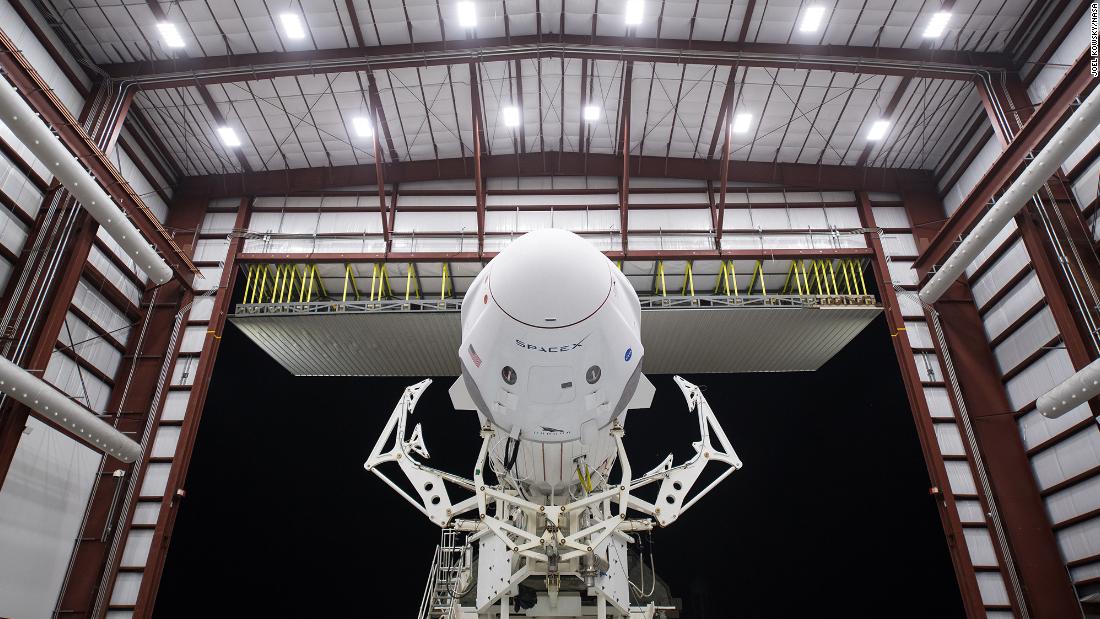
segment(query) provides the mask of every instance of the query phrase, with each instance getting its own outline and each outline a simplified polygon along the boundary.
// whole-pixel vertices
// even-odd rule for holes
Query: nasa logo
[[[632,349],[628,348],[625,353],[624,358],[624,362],[629,362],[632,356]]]
[[[524,342],[516,338],[515,342],[518,347],[528,350],[532,350],[549,353],[557,353],[566,352],[582,347],[583,341],[572,344],[557,346],[540,346]]]

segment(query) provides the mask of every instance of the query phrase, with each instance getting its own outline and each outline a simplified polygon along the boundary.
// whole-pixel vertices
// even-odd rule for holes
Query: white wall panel
[[[1000,344],[993,351],[1002,374],[1016,366],[1060,334],[1053,316],[1048,307],[1044,307],[1036,314],[1024,323]]]
[[[1058,523],[1100,508],[1100,476],[1076,483],[1045,498],[1045,503],[1053,523]]]
[[[210,319],[215,300],[214,296],[203,296],[201,297],[195,297],[192,303],[188,317],[188,321],[207,321]]]
[[[930,330],[927,324],[922,321],[906,321],[905,326],[906,336],[908,337],[911,347],[916,348],[932,349],[934,346]]]
[[[888,256],[915,256],[919,254],[914,238],[912,234],[900,233],[888,233],[881,236],[881,240],[884,254]]]
[[[88,261],[104,278],[108,283],[114,287],[135,306],[140,306],[142,291],[128,276],[97,247],[91,246]]]
[[[190,395],[190,390],[174,390],[166,393],[162,413],[162,419],[169,421],[178,421],[184,419]]]
[[[219,262],[224,261],[227,256],[230,242],[225,239],[205,239],[196,241],[193,260],[197,262]]]
[[[195,378],[195,373],[198,363],[198,359],[193,357],[179,357],[173,366],[171,385],[175,386],[192,385]]]
[[[954,494],[976,494],[976,486],[968,463],[964,461],[947,461],[944,463],[948,477],[951,490]]]
[[[828,207],[825,210],[827,220],[830,227],[834,227],[838,229],[852,229],[861,228],[862,226],[857,207]]]
[[[898,293],[898,302],[899,308],[903,316],[907,318],[912,317],[924,317],[924,311],[923,307],[917,298],[915,294],[904,294]]]
[[[958,499],[955,503],[961,521],[967,523],[982,523],[986,522],[986,515],[983,507],[980,501],[973,499]]]
[[[887,264],[892,283],[904,285],[916,285],[919,280],[916,271],[912,268],[913,262],[909,261],[892,261]]]
[[[1018,419],[1017,423],[1026,449],[1030,449],[1078,423],[1084,419],[1091,417],[1091,412],[1086,403],[1056,418],[1052,419],[1043,416],[1036,410],[1032,410]]]
[[[714,249],[713,237],[708,234],[687,235],[683,234],[648,235],[640,234],[633,234],[629,236],[630,248],[641,250],[705,250]]]
[[[43,375],[44,379],[82,404],[94,411],[103,412],[107,404],[110,393],[110,387],[90,373],[81,369],[76,362],[60,353],[55,353],[51,356]]]
[[[671,193],[630,193],[628,202],[632,205],[669,204],[696,204],[705,207],[709,207],[709,202],[705,191],[698,193],[687,193],[683,192]]]
[[[6,259],[0,257],[0,289],[4,289],[10,278],[13,267]]]
[[[126,606],[135,604],[140,587],[142,573],[138,572],[120,572],[117,576],[112,594],[110,600],[110,605]]]
[[[180,353],[200,353],[207,339],[207,326],[190,326],[185,329],[181,339],[180,348]]]
[[[222,233],[227,234],[233,230],[237,217],[236,213],[228,212],[208,212],[205,216],[201,228],[201,232],[205,234]],[[254,213],[253,216],[268,214]]]
[[[139,496],[144,497],[160,497],[164,494],[171,467],[170,463],[153,462],[147,465],[142,483]]]
[[[629,217],[629,228],[633,230],[692,230],[709,231],[712,227],[709,209],[641,209],[630,212]]]
[[[323,234],[334,233],[357,234],[369,233],[378,234],[382,233],[382,222],[381,215],[376,212],[356,212],[337,211],[333,212],[323,212],[319,214],[317,232]]]
[[[922,382],[943,382],[945,378],[937,356],[933,353],[914,353],[914,358],[918,373]]]
[[[1017,239],[981,276],[971,282],[971,288],[976,304],[979,308],[986,304],[996,293],[1000,291],[1009,280],[1030,263],[1028,254],[1022,240]]]
[[[997,559],[990,534],[986,529],[966,528],[963,532],[972,562],[975,566],[994,566],[998,565]]]
[[[984,326],[988,339],[992,340],[1003,333],[1005,329],[1038,303],[1044,297],[1042,288],[1035,273],[1030,272],[1011,290],[1006,295],[986,311],[983,317]]]
[[[610,193],[606,194],[578,194],[546,195],[532,194],[512,195],[490,194],[486,196],[486,207],[496,207],[543,206],[549,204],[567,206],[592,206],[609,208],[617,212],[619,205],[619,198],[617,193]],[[407,204],[402,196],[399,200],[399,207]],[[631,197],[632,201],[640,195],[636,194]]]
[[[221,276],[224,268],[220,266],[216,267],[205,266],[199,268],[201,276],[196,276],[193,281],[193,288],[197,291],[207,291],[215,289],[220,285]]]
[[[1079,21],[1064,38],[1028,87],[1028,95],[1032,102],[1043,102],[1072,65],[1089,46],[1089,12],[1085,11]],[[1052,29],[1038,49],[1045,50],[1053,41],[1052,35],[1057,36],[1060,26]]]
[[[1030,460],[1040,488],[1044,489],[1100,465],[1100,431],[1093,425],[1034,455]]]
[[[1067,174],[1084,159],[1097,144],[1100,143],[1100,127],[1096,127],[1092,132],[1068,157],[1062,167],[1063,171]]]
[[[873,206],[872,211],[876,225],[883,228],[910,228],[910,222],[907,213],[903,207],[889,207]]]
[[[942,387],[924,387],[923,390],[931,417],[939,419],[955,419],[954,411],[946,388]]]
[[[19,49],[30,63],[74,117],[79,115],[83,106],[83,98],[75,85],[71,82],[34,32],[14,9],[8,0],[0,0],[0,22],[3,26],[5,34],[12,39],[16,49]],[[64,59],[68,60],[71,66],[78,66],[66,50],[66,46],[57,39],[50,26],[39,21],[39,25],[53,44],[54,49],[60,50]],[[31,8],[30,13],[35,16],[38,10]],[[87,87],[89,83],[85,77],[83,86]],[[82,71],[78,69],[73,72],[80,76]]]
[[[464,231],[476,235],[477,227],[477,217],[474,211],[456,212],[417,212],[403,211],[399,209],[395,220],[394,231],[407,233],[414,232],[455,232]]]
[[[955,423],[935,423],[934,428],[941,454],[952,456],[960,456],[966,454],[961,435]]]
[[[993,254],[1000,248],[1002,244],[1013,232],[1017,230],[1017,226],[1014,220],[1010,220],[991,240],[987,246],[977,253],[971,263],[966,267],[965,271],[968,276],[971,275],[985,263],[989,258]]]
[[[0,190],[22,210],[32,217],[36,215],[41,205],[43,197],[42,193],[34,183],[4,155],[0,153]],[[0,139],[7,137],[6,141],[15,151],[24,153],[25,157],[20,157],[34,170],[40,174],[48,174],[48,169],[30,154],[26,147],[17,141],[7,128],[0,124]]]
[[[111,159],[118,169],[122,176],[130,185],[157,219],[163,224],[166,220],[168,209],[167,204],[157,191],[153,179],[147,179],[138,166],[123,149],[115,149],[111,155]],[[171,196],[171,187],[166,187],[167,192]]]
[[[16,255],[20,254],[28,235],[25,225],[4,207],[0,207],[0,243]]]
[[[102,338],[84,322],[70,312],[66,314],[65,322],[59,334],[59,341],[62,345],[71,347],[74,352],[108,376],[114,377],[121,362],[122,355],[117,348],[113,346]],[[54,352],[53,355],[60,355],[60,352]]]
[[[140,270],[131,256],[126,254],[126,250],[121,247],[115,239],[108,234],[105,228],[100,227],[95,234],[97,238],[108,250],[112,254],[123,264],[128,271],[136,275],[138,280],[145,282],[149,281],[144,271]]]
[[[1063,349],[1054,349],[1038,359],[1006,383],[1006,389],[1010,402],[1014,410],[1018,410],[1055,386],[1074,372],[1068,353]]]
[[[1070,569],[1071,578],[1076,584],[1086,580],[1092,580],[1100,577],[1100,560],[1076,567]]]
[[[0,617],[52,617],[54,607],[83,518],[85,509],[102,457],[96,453],[32,417],[28,421],[29,432],[21,436],[0,494]]]
[[[945,213],[950,214],[955,212],[984,175],[991,167],[1002,151],[1001,142],[994,136],[990,136],[956,183],[943,198]]]
[[[172,458],[175,454],[177,445],[181,430],[180,426],[159,426],[156,431],[153,445],[150,451],[150,457],[159,458]]]
[[[132,524],[155,525],[158,521],[161,506],[159,502],[138,502],[135,507]]]
[[[1002,576],[999,572],[978,572],[976,575],[983,604],[989,606],[1009,604],[1008,594]]]
[[[1079,177],[1075,179],[1071,179],[1072,185],[1072,190],[1080,208],[1084,209],[1096,200],[1099,183],[1097,179],[1100,178],[1100,157],[1087,168],[1083,171]],[[1094,216],[1089,219],[1095,219],[1095,214]]]
[[[127,316],[117,309],[85,280],[81,278],[74,295],[73,304],[104,330],[114,332],[123,342],[128,337],[130,321]]]
[[[1093,518],[1056,532],[1056,536],[1064,558],[1068,562],[1100,554],[1100,518]]]
[[[120,561],[120,566],[125,567],[138,567],[145,566],[147,561],[153,535],[153,531],[148,529],[131,529],[128,534],[127,540]]]

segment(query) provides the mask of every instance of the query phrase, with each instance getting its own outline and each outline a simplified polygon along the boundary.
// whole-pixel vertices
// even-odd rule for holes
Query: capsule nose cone
[[[493,260],[492,269],[488,275],[488,286],[493,300],[512,318],[527,325],[545,328],[565,327],[582,321],[597,311],[609,297],[612,283],[609,261],[591,244],[577,235],[563,230],[545,229],[526,234],[509,245]]]

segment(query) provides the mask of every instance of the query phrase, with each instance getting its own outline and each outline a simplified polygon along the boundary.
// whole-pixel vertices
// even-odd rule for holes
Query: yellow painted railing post
[[[684,280],[682,284],[681,296],[683,296],[690,291],[690,296],[695,296],[692,267],[692,262],[690,259],[686,264],[686,268]]]
[[[768,294],[766,289],[765,276],[762,267],[762,261],[757,260],[757,268],[759,271],[759,279],[762,293],[765,298]]]
[[[449,267],[448,263],[444,263],[442,269],[441,292],[441,300],[447,298],[447,287],[449,271]]]
[[[729,275],[733,282],[733,287],[735,297],[739,297],[739,292],[736,278],[735,265],[734,261],[732,259],[728,261],[729,267]]]
[[[350,269],[350,265],[346,265],[343,287],[342,296],[342,302],[346,302],[347,292],[349,283]]]
[[[866,285],[864,278],[863,271],[863,266],[861,262],[858,266],[859,278],[862,290],[862,295],[868,295]]]
[[[844,279],[846,286],[846,295],[852,295],[851,280],[849,276],[850,260],[842,260],[840,264],[843,272]]]
[[[266,284],[268,272],[267,265],[262,266],[263,269],[260,287],[258,296],[261,303],[263,302],[263,297],[264,291]],[[255,288],[254,293],[255,295]]]
[[[243,302],[248,303],[249,292],[253,282],[254,269],[254,265],[247,265],[246,270],[247,275],[246,280],[246,286],[244,290],[243,297]]]

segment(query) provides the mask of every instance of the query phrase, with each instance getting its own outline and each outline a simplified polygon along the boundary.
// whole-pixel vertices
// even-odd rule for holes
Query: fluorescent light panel
[[[280,19],[282,23],[284,32],[287,38],[292,39],[304,39],[306,34],[298,14],[291,12],[285,12],[280,15]]]
[[[816,32],[820,28],[826,10],[824,6],[814,5],[805,9],[799,28],[800,32]]]
[[[951,12],[941,11],[934,14],[929,21],[923,34],[924,38],[935,38],[939,37],[944,33],[952,15]]]
[[[224,126],[218,128],[217,132],[223,144],[228,147],[237,147],[241,145],[240,139],[235,131],[232,127]]]
[[[362,116],[353,118],[352,122],[354,130],[359,137],[367,138],[373,136],[373,128],[368,118]]]
[[[625,7],[624,18],[625,24],[629,26],[641,25],[644,14],[644,0],[627,0]]]
[[[517,106],[506,106],[502,108],[502,120],[507,127],[519,127],[521,120],[521,115]]]
[[[746,133],[750,128],[753,117],[751,113],[739,113],[735,115],[734,120],[731,126],[733,133]]]
[[[186,45],[177,27],[172,22],[158,22],[157,28],[165,45],[170,48],[181,48]]]
[[[590,104],[583,107],[583,117],[585,121],[596,121],[600,119],[601,115],[601,110],[599,106]]]
[[[890,121],[886,120],[878,120],[873,123],[867,135],[867,139],[873,141],[881,140],[887,133],[891,125]]]
[[[477,21],[476,7],[473,1],[467,0],[457,1],[456,8],[459,26],[467,29],[476,27]]]

